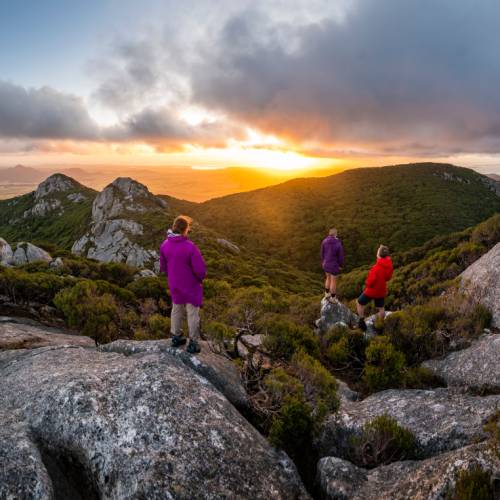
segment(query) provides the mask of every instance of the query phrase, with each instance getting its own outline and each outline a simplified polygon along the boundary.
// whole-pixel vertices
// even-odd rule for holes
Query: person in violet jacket
[[[198,340],[200,335],[200,309],[203,298],[203,288],[202,283],[206,275],[206,266],[201,253],[197,246],[188,238],[188,234],[191,229],[192,219],[186,216],[179,216],[174,221],[172,228],[168,230],[167,238],[160,247],[160,271],[167,275],[172,304],[171,320],[172,346],[177,347],[186,344],[186,339],[182,337],[181,327],[185,311],[187,311],[187,317],[190,342],[187,347],[187,351],[193,354],[200,352]]]
[[[322,267],[326,275],[325,282],[325,297],[331,302],[336,301],[336,293],[337,277],[340,273],[341,269],[344,264],[344,252],[342,244],[340,240],[337,236],[337,230],[333,228],[329,230],[329,235],[322,241],[321,248],[321,255]]]
[[[383,319],[385,316],[385,298],[387,294],[387,283],[392,278],[393,272],[393,266],[388,247],[380,245],[377,252],[377,259],[376,263],[370,270],[367,277],[364,290],[357,300],[357,310],[359,317],[359,328],[366,332],[367,326],[364,317],[365,306],[373,300],[379,316]]]

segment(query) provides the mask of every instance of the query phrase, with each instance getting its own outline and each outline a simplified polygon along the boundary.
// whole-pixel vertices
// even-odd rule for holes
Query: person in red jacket
[[[385,298],[387,294],[387,282],[392,278],[393,272],[393,266],[388,247],[380,245],[377,252],[377,260],[375,265],[371,268],[367,277],[364,290],[357,300],[357,310],[359,317],[359,327],[365,332],[367,328],[364,318],[364,314],[365,306],[373,300],[379,316],[383,319],[385,315]]]

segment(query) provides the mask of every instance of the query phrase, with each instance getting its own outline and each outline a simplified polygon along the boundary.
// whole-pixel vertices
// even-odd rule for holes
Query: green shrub
[[[339,401],[336,394],[337,388],[337,383],[335,379],[331,374],[320,362],[303,351],[298,351],[293,357],[291,361],[291,369],[293,374],[302,383],[304,390],[304,396],[305,400],[311,403],[317,424],[321,421],[327,413],[333,412],[337,410],[339,406]]]
[[[215,345],[218,350],[222,352],[229,350],[234,350],[235,331],[229,326],[217,321],[209,321],[203,325],[203,332],[206,338]]]
[[[279,407],[283,405],[285,399],[292,397],[302,401],[304,396],[304,387],[298,378],[289,374],[283,367],[278,367],[271,370],[269,374],[264,379],[264,386],[271,400],[271,405],[274,407]]]
[[[487,247],[491,247],[500,241],[500,213],[498,213],[476,226],[472,232],[471,239],[474,242],[478,243]]]
[[[144,277],[136,280],[126,286],[126,289],[133,293],[136,297],[141,299],[150,298],[157,300],[163,299],[167,300],[168,296],[166,282],[165,278],[155,277]]]
[[[319,358],[320,354],[319,341],[317,337],[311,329],[302,325],[298,325],[285,317],[275,316],[262,318],[258,323],[259,330],[266,335],[263,345],[272,358],[277,359],[289,360],[295,352],[302,350],[314,357]]]
[[[277,416],[273,420],[269,434],[269,439],[274,446],[284,449],[287,453],[296,463],[301,464],[308,457],[313,439],[314,427],[314,420],[312,416],[311,408],[302,400],[292,397],[287,397]]]
[[[353,439],[354,453],[355,461],[361,465],[369,468],[384,464],[388,464],[395,461],[406,460],[417,458],[417,443],[414,434],[406,428],[400,426],[395,419],[387,415],[383,415],[375,418],[370,422],[364,425],[360,436]]]
[[[402,382],[406,365],[405,356],[395,348],[388,337],[384,336],[380,336],[372,339],[366,350],[366,362],[363,375],[363,381],[371,392],[374,392],[393,387],[398,387]]]
[[[89,281],[81,281],[71,288],[63,290],[57,294],[54,299],[54,303],[59,310],[64,314],[66,321],[69,327],[79,330],[81,334],[93,338],[97,344],[107,343],[119,338],[121,319],[120,321],[119,307],[114,297],[108,293],[99,293],[97,285],[93,282]]]
[[[453,500],[495,500],[494,490],[492,482],[492,477],[490,472],[482,470],[480,466],[477,466],[469,470],[463,470],[459,472],[453,493],[449,496]]]
[[[404,353],[410,365],[417,364],[427,359],[437,357],[445,354],[451,341],[456,343],[477,337],[489,323],[491,319],[491,315],[485,307],[458,293],[449,293],[442,297],[433,298],[425,304],[409,307],[402,311],[393,314],[387,317],[384,324],[384,334],[388,336],[395,347]]]
[[[123,263],[111,262],[109,263],[100,263],[99,265],[100,279],[110,282],[120,287],[125,287],[133,281],[134,277],[138,270]]]
[[[325,356],[329,364],[334,368],[338,369],[352,367],[363,367],[365,356],[365,351],[367,343],[365,338],[362,332],[358,330],[352,330],[347,327],[341,326],[335,326],[323,336],[322,341],[325,347],[326,354]]]
[[[500,411],[497,411],[495,415],[491,418],[489,420],[486,425],[484,429],[490,437],[492,446],[498,458],[500,459]]]
[[[58,292],[67,287],[72,286],[77,282],[76,278],[59,276],[51,273],[36,272],[30,273],[20,269],[12,269],[0,266],[0,293],[8,296],[11,301],[17,304],[25,304],[33,301],[45,304],[50,304]]]
[[[170,318],[163,316],[159,314],[152,314],[148,319],[148,329],[151,336],[158,339],[168,337],[170,334],[170,329],[171,325]]]
[[[277,289],[268,286],[261,288],[253,287],[237,289],[229,302],[227,310],[222,318],[224,322],[238,329],[242,328],[246,330],[250,333],[257,333],[258,329],[256,323],[265,316],[272,313],[281,314],[288,312],[288,305],[287,296]]]
[[[414,366],[407,369],[404,374],[403,383],[404,388],[409,389],[413,389],[432,388],[441,386],[445,385],[443,381],[432,372],[428,369],[422,366]]]

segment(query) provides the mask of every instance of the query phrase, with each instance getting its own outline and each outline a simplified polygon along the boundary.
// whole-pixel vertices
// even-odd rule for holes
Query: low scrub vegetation
[[[364,467],[371,468],[381,465],[385,465],[395,461],[415,459],[418,458],[417,442],[413,433],[407,429],[399,425],[395,419],[386,415],[382,415],[375,418],[363,426],[360,436],[355,437],[352,441],[353,449],[353,458],[355,462]]]

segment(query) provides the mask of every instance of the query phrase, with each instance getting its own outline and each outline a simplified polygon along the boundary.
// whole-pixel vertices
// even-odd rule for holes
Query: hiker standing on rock
[[[164,272],[167,276],[170,293],[172,300],[171,325],[172,339],[171,343],[174,348],[185,344],[186,340],[182,335],[182,322],[186,310],[190,342],[187,347],[187,351],[193,354],[200,352],[198,340],[200,335],[200,308],[202,304],[203,292],[202,283],[206,275],[206,268],[204,260],[199,249],[188,237],[192,223],[192,218],[185,216],[179,216],[174,221],[172,228],[168,230],[167,238],[160,247],[160,271]]]
[[[336,301],[336,292],[337,278],[344,264],[344,252],[342,244],[340,240],[337,236],[337,230],[333,228],[329,230],[329,235],[322,241],[321,248],[321,255],[322,267],[326,275],[325,282],[325,297],[331,302]]]
[[[357,310],[359,317],[359,328],[364,331],[368,329],[364,317],[365,306],[373,300],[378,312],[378,316],[383,319],[385,316],[385,298],[387,294],[387,282],[392,278],[393,272],[393,266],[388,247],[380,244],[377,253],[377,259],[376,263],[370,270],[367,277],[364,290],[357,300]]]

